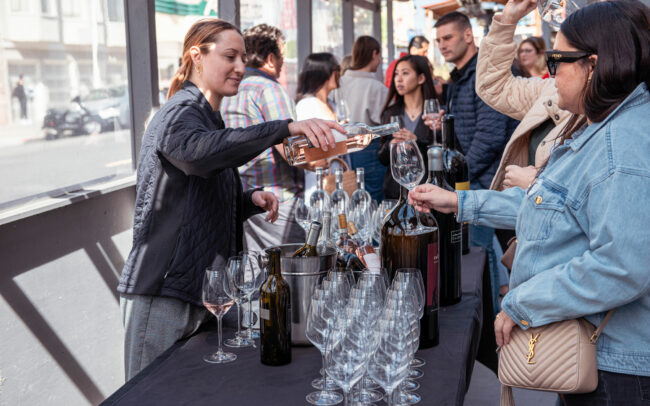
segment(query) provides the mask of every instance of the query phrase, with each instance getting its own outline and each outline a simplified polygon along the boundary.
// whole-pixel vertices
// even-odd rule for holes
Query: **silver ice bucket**
[[[336,261],[336,251],[334,250],[318,257],[305,257],[293,258],[292,255],[304,244],[285,244],[276,247],[281,249],[281,272],[283,277],[290,286],[291,302],[291,318],[292,322],[291,331],[291,340],[293,345],[311,345],[305,334],[307,317],[311,298],[314,288],[327,273],[331,269],[335,267]]]

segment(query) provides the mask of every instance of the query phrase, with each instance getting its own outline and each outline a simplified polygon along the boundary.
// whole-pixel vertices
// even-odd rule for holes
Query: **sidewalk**
[[[10,146],[20,145],[28,142],[45,140],[44,133],[41,127],[40,123],[24,122],[26,123],[15,123],[5,126],[0,126],[0,148]]]

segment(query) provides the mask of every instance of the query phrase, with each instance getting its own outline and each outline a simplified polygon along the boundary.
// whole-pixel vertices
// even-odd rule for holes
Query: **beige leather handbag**
[[[517,326],[511,331],[509,343],[499,348],[498,376],[501,383],[501,406],[515,406],[511,387],[516,387],[533,390],[550,391],[560,393],[588,393],[595,390],[598,383],[596,353],[596,345],[599,335],[615,310],[610,310],[597,329],[583,318],[562,321],[539,327],[523,330]]]

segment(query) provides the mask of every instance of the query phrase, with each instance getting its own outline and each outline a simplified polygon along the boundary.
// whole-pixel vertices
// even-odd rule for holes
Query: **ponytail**
[[[167,97],[168,99],[181,89],[184,82],[190,79],[193,67],[193,63],[190,53],[190,49],[194,46],[198,46],[204,54],[211,44],[217,42],[219,33],[228,30],[233,30],[242,35],[237,27],[230,23],[216,18],[204,18],[193,24],[185,35],[183,47],[183,53],[181,65],[175,74],[171,81]]]

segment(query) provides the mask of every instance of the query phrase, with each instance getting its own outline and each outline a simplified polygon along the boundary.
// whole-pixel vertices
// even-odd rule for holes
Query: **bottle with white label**
[[[440,240],[439,250],[440,256],[440,306],[447,306],[460,302],[461,298],[461,285],[462,225],[457,222],[453,213],[443,213],[432,209],[432,213],[438,223]],[[454,188],[449,185],[445,179],[442,148],[438,146],[431,146],[428,150],[428,155],[429,177],[427,182],[446,190],[454,192]]]
[[[334,130],[331,130],[336,142],[335,148],[330,148],[326,151],[319,147],[313,147],[308,139],[305,135],[291,136],[284,139],[283,143],[287,162],[291,165],[297,166],[328,158],[355,152],[362,150],[368,146],[374,138],[393,134],[400,129],[399,123],[393,123],[376,126],[369,126],[363,123],[351,123],[342,125],[347,134],[342,134]]]

